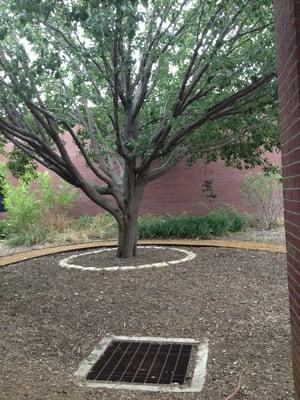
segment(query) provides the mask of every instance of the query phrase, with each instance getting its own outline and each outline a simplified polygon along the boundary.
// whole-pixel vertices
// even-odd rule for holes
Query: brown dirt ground
[[[132,399],[149,400],[185,399],[190,400],[222,400],[234,390],[238,382],[241,371],[245,368],[241,388],[234,400],[293,400],[292,375],[290,361],[290,331],[289,326],[285,255],[247,250],[204,248],[192,248],[198,256],[190,262],[171,267],[144,270],[109,272],[93,272],[63,269],[58,264],[60,259],[72,253],[44,257],[1,268],[0,273],[0,400],[128,400]],[[198,339],[209,338],[208,374],[202,394],[159,394],[79,388],[72,381],[74,371],[104,336],[109,335],[187,337]],[[113,259],[113,252],[99,253],[98,266],[109,266]],[[141,255],[144,263],[156,261],[158,250],[145,249]],[[87,257],[84,264],[95,263],[92,257]],[[163,256],[168,260],[171,255],[169,249]],[[131,259],[125,263],[132,265]]]

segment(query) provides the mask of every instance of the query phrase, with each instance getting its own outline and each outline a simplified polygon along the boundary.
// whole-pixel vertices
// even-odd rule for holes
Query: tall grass
[[[245,229],[247,225],[247,218],[233,209],[226,209],[222,208],[203,216],[193,216],[185,215],[162,217],[141,217],[138,222],[139,239],[170,238],[178,238],[205,239],[209,239],[215,236],[221,236],[231,232],[237,232]]]

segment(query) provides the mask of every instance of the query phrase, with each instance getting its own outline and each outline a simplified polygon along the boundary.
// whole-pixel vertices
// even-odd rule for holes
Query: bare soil
[[[71,253],[40,258],[0,268],[0,400],[127,400],[131,399],[150,400],[186,399],[191,400],[224,400],[237,386],[240,374],[244,370],[240,390],[233,400],[293,400],[293,390],[290,357],[290,336],[285,255],[272,253],[229,249],[203,248],[188,249],[198,254],[195,259],[187,263],[170,267],[141,270],[108,272],[93,272],[63,269],[59,265],[59,260]],[[139,392],[104,390],[77,387],[72,381],[74,371],[103,337],[110,335],[186,337],[198,339],[209,338],[208,373],[202,394],[154,394]],[[151,263],[160,256],[170,260],[172,250],[158,252],[154,249],[145,249],[139,254],[144,263]],[[114,253],[108,252],[104,255],[99,253],[97,262],[100,267],[114,262]],[[96,260],[91,257],[83,259],[85,265],[95,264]],[[123,265],[132,265],[132,260],[126,260]]]

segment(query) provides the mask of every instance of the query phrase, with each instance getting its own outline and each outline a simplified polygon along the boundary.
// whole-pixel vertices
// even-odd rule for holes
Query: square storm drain
[[[82,386],[151,391],[169,391],[190,392],[201,391],[205,380],[208,347],[207,342],[201,343],[191,339],[179,339],[123,337],[105,337],[99,345],[81,365],[75,373],[77,383]]]

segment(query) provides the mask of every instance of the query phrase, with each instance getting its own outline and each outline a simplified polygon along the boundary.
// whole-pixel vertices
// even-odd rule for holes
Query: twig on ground
[[[243,374],[245,370],[245,369],[244,367],[240,374],[238,386],[236,388],[229,396],[224,399],[225,400],[231,400],[239,391],[241,387],[241,385]]]

